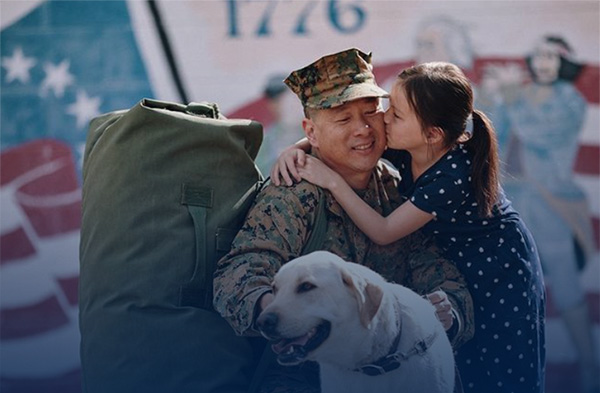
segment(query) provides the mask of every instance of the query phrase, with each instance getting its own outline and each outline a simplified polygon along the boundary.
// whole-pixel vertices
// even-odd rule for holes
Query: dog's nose
[[[278,315],[275,313],[269,312],[267,313],[263,313],[258,317],[257,322],[257,326],[262,333],[269,336],[276,336],[276,330],[278,322]]]

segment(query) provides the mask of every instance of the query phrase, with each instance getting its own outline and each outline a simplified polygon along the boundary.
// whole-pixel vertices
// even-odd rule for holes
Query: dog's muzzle
[[[277,359],[280,364],[285,365],[292,365],[300,363],[305,360],[308,354],[319,347],[329,336],[331,329],[331,323],[326,320],[311,329],[306,333],[300,336],[294,337],[283,337],[278,331],[279,317],[274,313],[267,313],[261,314],[257,320],[256,324],[263,336],[272,342],[272,350],[278,355]]]

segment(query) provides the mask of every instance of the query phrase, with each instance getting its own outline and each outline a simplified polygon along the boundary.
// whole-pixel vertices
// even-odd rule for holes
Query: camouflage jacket
[[[329,192],[303,180],[291,187],[268,185],[257,197],[242,228],[234,240],[231,251],[219,261],[214,278],[214,307],[240,335],[258,335],[253,325],[257,300],[270,289],[270,283],[282,264],[302,254],[302,250],[309,237],[315,218],[320,192],[325,192],[326,200],[327,230],[321,249],[331,251],[346,260],[362,264],[376,271],[390,281],[404,285],[423,295],[440,289],[447,293],[457,316],[451,339],[455,348],[472,337],[474,329],[472,300],[463,277],[453,264],[440,257],[434,244],[419,232],[415,233],[387,246],[380,246],[374,243],[358,229]],[[383,215],[389,214],[401,201],[397,188],[397,174],[380,162],[374,173],[367,189],[358,192],[362,199]]]

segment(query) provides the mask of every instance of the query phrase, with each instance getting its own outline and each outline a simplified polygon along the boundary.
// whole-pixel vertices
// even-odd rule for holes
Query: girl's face
[[[538,46],[532,56],[531,62],[531,66],[536,78],[537,82],[541,84],[551,84],[557,80],[560,66],[560,59],[557,46],[547,43],[545,43]]]
[[[387,143],[389,148],[406,150],[410,152],[427,145],[427,141],[424,135],[422,127],[416,114],[408,102],[404,89],[400,83],[396,81],[391,89],[389,101],[389,107],[385,113],[384,118]]]

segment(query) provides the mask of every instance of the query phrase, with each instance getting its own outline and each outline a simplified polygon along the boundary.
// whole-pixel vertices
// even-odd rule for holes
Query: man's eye
[[[369,111],[365,113],[365,115],[370,116],[376,115],[378,113],[377,110],[371,110],[373,111]]]
[[[304,282],[300,284],[297,289],[297,293],[304,293],[316,288],[317,287],[313,284],[309,282]]]
[[[349,121],[351,119],[347,118],[340,118],[342,119],[338,119],[337,122],[338,123],[345,123]]]

